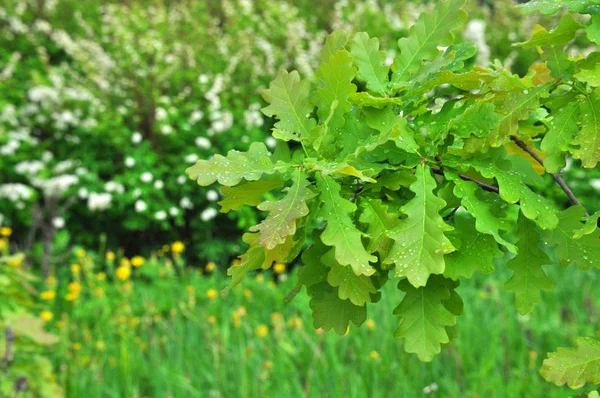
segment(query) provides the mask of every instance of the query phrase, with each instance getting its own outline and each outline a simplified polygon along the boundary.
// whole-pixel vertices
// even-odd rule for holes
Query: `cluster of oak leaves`
[[[273,154],[261,143],[254,143],[247,152],[234,152],[199,161],[186,172],[202,186],[218,182],[223,186],[222,213],[248,205],[268,213],[265,219],[242,237],[249,246],[240,263],[228,270],[233,279],[228,289],[238,284],[247,271],[269,267],[275,262],[290,262],[301,254],[302,264],[296,293],[306,286],[316,327],[344,334],[350,322],[359,325],[366,319],[367,303],[378,302],[382,285],[393,278],[404,295],[394,313],[402,319],[394,336],[404,339],[405,350],[428,362],[457,334],[457,319],[464,307],[456,289],[461,278],[469,278],[477,271],[489,274],[499,262],[514,271],[505,289],[514,293],[517,311],[526,315],[541,301],[540,292],[554,286],[542,267],[553,264],[546,251],[555,249],[562,268],[575,264],[583,271],[600,267],[598,214],[588,216],[580,204],[563,210],[534,191],[544,178],[559,178],[567,156],[577,159],[584,168],[594,168],[600,159],[600,52],[592,51],[586,57],[570,58],[564,50],[578,33],[585,34],[591,45],[600,44],[600,11],[594,1],[565,2],[570,8],[553,31],[537,25],[530,40],[519,44],[520,48],[537,47],[541,60],[523,77],[508,72],[498,60],[488,68],[473,66],[474,44],[455,40],[453,33],[460,30],[467,19],[460,0],[439,3],[435,12],[421,15],[407,37],[398,41],[400,52],[390,69],[384,65],[385,56],[377,39],[360,32],[350,37],[342,30],[330,34],[321,53],[322,63],[316,73],[316,82],[300,79],[299,73],[282,71],[262,95],[269,104],[262,112],[277,119],[272,134],[279,141]],[[579,338],[576,348],[560,350],[544,362],[542,373],[549,381],[577,388],[587,382],[600,384],[600,341],[590,338]],[[526,12],[556,13],[564,7],[560,1],[539,0],[523,5]],[[589,19],[571,13],[592,14]]]

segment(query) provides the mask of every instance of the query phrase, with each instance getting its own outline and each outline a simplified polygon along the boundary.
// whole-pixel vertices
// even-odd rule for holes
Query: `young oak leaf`
[[[365,198],[360,201],[359,205],[362,210],[359,221],[367,225],[367,229],[366,233],[369,238],[367,247],[367,251],[372,253],[375,252],[379,253],[380,259],[386,258],[394,241],[387,236],[386,232],[396,227],[399,222],[399,215],[390,212],[388,206],[384,205],[382,201],[378,199],[369,198]]]
[[[573,206],[559,213],[559,224],[555,229],[548,231],[544,234],[544,240],[550,247],[557,246],[558,250],[558,259],[561,266],[566,268],[575,262],[581,270],[588,270],[594,267],[600,268],[600,230],[596,229],[591,233],[583,235],[578,238],[574,238],[575,233],[584,227],[580,220],[585,216],[585,209],[580,206]]]
[[[355,305],[362,306],[371,301],[370,294],[375,293],[377,290],[368,276],[362,275],[356,275],[350,267],[339,264],[335,258],[334,249],[330,249],[321,259],[322,263],[329,267],[329,271],[327,279],[328,283],[333,287],[337,287],[339,298],[343,300],[347,299]]]
[[[252,144],[247,152],[242,152],[235,150],[229,151],[226,157],[217,154],[210,160],[200,160],[194,165],[186,169],[186,174],[192,179],[197,180],[199,185],[206,186],[218,181],[221,185],[230,186],[235,186],[243,179],[250,181],[254,181],[260,179],[263,174],[272,174],[278,171],[289,167],[288,165],[281,163],[274,164],[271,159],[270,154],[266,147],[263,143],[256,142]]]
[[[299,168],[295,172],[294,184],[287,191],[286,195],[281,199],[277,201],[267,201],[258,205],[258,209],[264,211],[268,211],[270,215],[258,225],[249,229],[251,231],[260,233],[258,240],[261,246],[269,250],[284,242],[288,236],[294,235],[296,231],[296,220],[297,220],[307,215],[309,211],[306,202],[316,196],[311,187],[304,172]]]
[[[313,312],[313,325],[315,329],[321,328],[326,331],[334,329],[336,333],[342,335],[346,333],[350,322],[354,323],[355,325],[359,326],[366,320],[367,312],[366,306],[359,306],[354,304],[349,300],[344,300],[340,299],[337,289],[331,286],[326,282],[321,282],[311,287],[312,291],[311,299],[309,305]]]
[[[548,354],[548,358],[544,360],[540,372],[543,378],[559,386],[566,384],[573,389],[581,388],[585,383],[596,384],[600,384],[600,341],[592,338],[579,337],[576,341],[576,346],[572,348],[560,348],[555,352]]]
[[[540,234],[537,232],[535,224],[530,221],[526,218],[521,216],[518,221],[518,240],[517,245],[519,254],[507,263],[507,268],[514,270],[513,277],[504,285],[507,291],[515,293],[515,305],[520,314],[524,315],[532,312],[535,304],[541,303],[541,291],[554,289],[554,284],[547,276],[542,267],[544,265],[550,265],[552,262],[545,252],[539,248],[540,238]]]
[[[322,177],[317,173],[317,185],[321,193],[319,198],[323,204],[319,214],[327,221],[327,225],[321,235],[321,239],[324,244],[335,247],[335,258],[342,266],[350,265],[356,275],[372,275],[375,271],[373,267],[369,265],[369,262],[376,262],[377,258],[366,251],[361,240],[362,232],[356,228],[350,215],[356,211],[356,205],[340,195],[341,186],[330,176]]]
[[[591,234],[597,230],[598,221],[600,218],[600,211],[599,211],[585,218],[585,223],[581,228],[574,231],[573,236],[574,239],[579,239],[584,236]]]
[[[446,202],[434,195],[433,191],[436,187],[436,180],[432,177],[429,167],[421,164],[417,166],[415,175],[416,179],[409,189],[417,195],[402,208],[407,218],[399,221],[398,225],[387,234],[394,242],[387,257],[384,261],[385,264],[395,264],[395,277],[407,277],[409,282],[416,287],[425,286],[428,278],[431,274],[442,274],[445,268],[444,255],[455,250],[451,243],[443,233],[452,229],[440,216],[439,211],[444,208]]]
[[[308,80],[301,81],[298,72],[294,71],[290,73],[284,70],[280,70],[278,77],[270,83],[269,89],[264,90],[261,94],[263,99],[270,104],[261,111],[269,117],[275,116],[279,121],[275,124],[275,128],[288,132],[297,137],[308,135],[309,131],[316,125],[316,121],[312,118],[306,116],[312,112],[314,107],[310,101],[310,84]]]
[[[235,187],[223,187],[222,190],[224,197],[218,204],[222,206],[220,212],[227,213],[232,210],[239,210],[243,205],[256,206],[261,203],[263,195],[272,190],[282,185],[282,181],[278,178],[273,179],[243,182]]]
[[[565,45],[574,38],[577,31],[584,26],[575,20],[571,14],[565,14],[561,19],[558,26],[549,32],[542,26],[537,23],[533,30],[531,39],[526,42],[515,44],[524,48],[529,48],[539,46],[551,45],[556,46]]]
[[[392,67],[393,71],[391,85],[394,90],[398,90],[405,83],[409,81],[410,77],[420,66],[423,60],[433,60],[439,53],[438,46],[449,46],[453,41],[453,31],[459,30],[464,24],[467,18],[467,14],[462,8],[465,0],[440,1],[432,13],[422,13],[415,25],[410,28],[408,37],[402,38],[397,42],[401,52],[396,58]]]
[[[581,130],[573,141],[574,145],[580,146],[573,151],[573,156],[582,161],[582,165],[587,168],[593,168],[600,160],[600,94],[594,92],[586,96],[580,107],[581,117]]]
[[[492,210],[488,203],[479,199],[476,194],[479,188],[474,182],[466,181],[462,180],[453,170],[446,170],[445,175],[454,182],[455,186],[453,192],[457,197],[461,198],[461,203],[476,220],[476,227],[477,231],[494,236],[496,242],[506,247],[511,252],[516,254],[517,250],[515,246],[500,236],[500,230],[506,231],[510,228],[505,222],[497,218],[492,214]]]
[[[494,239],[490,235],[478,232],[475,226],[476,219],[456,213],[454,216],[455,224],[455,230],[448,232],[448,237],[457,250],[444,256],[446,268],[443,275],[448,278],[456,280],[460,278],[471,278],[477,270],[485,274],[491,273],[494,270],[493,259],[498,258],[503,256],[503,252],[499,250],[498,245]]]
[[[548,129],[541,143],[541,150],[547,153],[544,162],[544,166],[549,173],[556,173],[561,168],[565,166],[565,152],[570,149],[570,144],[574,136],[578,133],[579,129],[577,125],[577,121],[579,113],[579,103],[576,101],[572,101],[557,109],[552,111],[550,120],[544,121]]]
[[[351,48],[350,52],[353,57],[358,69],[357,78],[366,83],[368,90],[381,96],[385,95],[387,91],[388,77],[389,68],[383,64],[387,54],[383,51],[379,51],[379,42],[377,38],[370,38],[366,32],[360,32],[355,35],[351,41]]]
[[[401,317],[400,325],[393,336],[405,339],[404,348],[406,352],[417,354],[421,361],[430,362],[441,350],[441,345],[449,342],[449,336],[446,329],[456,324],[456,315],[444,304],[452,297],[450,289],[441,276],[433,276],[428,280],[427,285],[417,288],[410,284],[406,279],[399,282],[398,288],[406,293],[400,304],[394,309],[394,314]]]

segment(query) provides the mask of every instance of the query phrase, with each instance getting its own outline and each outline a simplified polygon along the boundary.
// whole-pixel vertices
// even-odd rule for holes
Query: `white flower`
[[[167,111],[163,108],[160,108],[160,107],[156,109],[156,119],[159,120],[163,120],[167,118],[168,116],[168,115]]]
[[[195,141],[195,144],[199,147],[203,149],[210,149],[212,145],[210,140],[208,138],[204,137],[197,137]]]
[[[0,198],[5,198],[13,202],[23,200],[27,200],[31,198],[34,192],[34,190],[28,186],[18,183],[11,183],[7,184],[0,185]]]
[[[216,217],[218,213],[217,210],[211,207],[209,207],[202,211],[201,215],[200,216],[201,220],[206,222],[211,220],[215,218]]]
[[[193,204],[189,198],[187,197],[183,197],[180,201],[180,207],[184,209],[191,209],[193,208]]]
[[[174,129],[169,125],[163,125],[161,128],[161,133],[164,135],[169,135],[173,133]]]
[[[142,141],[143,137],[142,136],[139,132],[135,132],[132,136],[131,140],[133,144],[138,144]]]
[[[275,138],[270,136],[266,138],[265,142],[267,147],[271,148],[275,148],[277,142]]]
[[[47,162],[48,162],[54,158],[54,156],[52,152],[48,151],[44,151],[44,153],[42,155],[42,161]]]
[[[175,217],[179,214],[180,210],[179,209],[175,207],[171,207],[169,210],[169,214],[173,217]]]
[[[435,382],[431,384],[425,387],[424,387],[423,391],[425,394],[429,394],[438,390],[438,386]]]
[[[83,187],[78,190],[78,195],[80,199],[87,199],[89,194],[88,189],[84,187]]]
[[[162,180],[156,180],[154,183],[154,188],[160,190],[164,187],[164,184]]]
[[[130,168],[134,166],[136,162],[135,163],[135,159],[131,157],[127,157],[124,162],[126,167],[128,167]]]
[[[74,175],[63,175],[55,177],[46,180],[40,179],[36,179],[32,181],[33,185],[41,188],[44,193],[44,196],[53,198],[62,196],[64,192],[79,181],[78,177]]]
[[[135,211],[139,213],[147,210],[147,205],[144,201],[140,199],[135,202]]]
[[[189,163],[194,163],[199,159],[198,155],[194,154],[190,154],[186,156],[185,160]]]
[[[56,217],[52,219],[52,223],[53,225],[56,229],[61,229],[65,226],[65,222],[64,218],[60,217]]]
[[[177,180],[177,183],[181,185],[185,184],[185,183],[187,180],[186,176],[182,175],[180,175],[179,177],[178,175],[176,182]]]
[[[209,79],[207,75],[205,74],[201,74],[198,79],[199,83],[204,84],[208,83]]]
[[[133,193],[133,197],[135,198],[139,198],[140,197],[142,193],[141,189],[137,188],[136,188]]]
[[[112,195],[109,193],[99,193],[91,192],[88,198],[88,209],[92,211],[101,211],[106,209],[109,207],[112,200]]]
[[[206,196],[207,200],[213,202],[219,199],[219,197],[218,193],[214,190],[209,190],[208,192],[207,190]]]
[[[589,182],[592,187],[596,190],[600,190],[600,178],[594,178],[596,179],[591,179]]]
[[[197,110],[191,113],[189,120],[193,124],[203,119],[204,115],[205,114],[201,111]]]
[[[151,173],[149,172],[145,172],[140,176],[140,180],[145,183],[148,183],[152,181],[153,179],[153,177]]]
[[[117,182],[113,181],[108,181],[110,182],[105,183],[104,188],[107,192],[116,192],[120,194],[124,194],[125,189],[123,185]]]
[[[16,173],[23,175],[35,175],[44,168],[44,163],[38,160],[34,160],[30,161],[23,161],[15,165],[15,169]]]
[[[157,220],[161,221],[166,219],[167,215],[168,214],[164,211],[163,210],[156,212],[154,216],[156,220]]]

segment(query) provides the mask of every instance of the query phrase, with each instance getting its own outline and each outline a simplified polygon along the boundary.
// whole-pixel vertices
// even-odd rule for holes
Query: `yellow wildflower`
[[[111,262],[115,260],[115,253],[111,251],[107,251],[106,254],[106,259]]]
[[[218,294],[217,290],[212,288],[207,291],[207,297],[212,300],[213,299],[217,298]]]
[[[79,273],[81,270],[81,266],[78,264],[72,264],[70,268],[71,268],[71,272],[75,274]]]
[[[120,259],[120,266],[130,267],[131,265],[130,260],[126,257],[124,257]]]
[[[23,262],[23,258],[21,257],[12,257],[14,258],[10,258],[7,262],[8,265],[13,267],[17,268],[21,266]]]
[[[270,360],[266,360],[264,364],[263,363],[263,368],[266,370],[271,369],[273,366],[273,362]]]
[[[170,250],[170,246],[166,244],[164,246],[163,244],[162,251],[166,253],[167,252]]]
[[[127,317],[123,315],[121,315],[120,317],[119,315],[118,322],[121,324],[125,324],[127,321]]]
[[[289,320],[289,326],[296,329],[300,329],[303,325],[303,322],[301,318],[297,317],[294,317]]]
[[[269,332],[269,330],[268,326],[264,324],[260,324],[256,329],[255,332],[257,336],[262,338],[263,337],[267,336]]]
[[[81,285],[77,282],[71,282],[70,284],[69,282],[68,288],[67,286],[69,292],[78,295],[81,291]]]
[[[274,265],[273,269],[277,274],[281,274],[285,272],[286,268],[285,264],[278,262]]]
[[[195,294],[195,290],[196,290],[194,286],[190,285],[189,284],[186,288],[187,293],[190,295],[191,295]]]
[[[0,235],[4,237],[8,237],[12,235],[12,229],[9,227],[4,227],[0,228]]]
[[[236,311],[237,314],[241,317],[245,316],[247,312],[246,313],[246,308],[244,306],[240,306]]]
[[[80,343],[74,343],[73,346],[73,350],[76,351],[77,351],[81,350],[82,346]]]
[[[76,253],[77,257],[82,258],[86,256],[86,251],[83,249],[78,249]]]
[[[96,279],[99,281],[105,281],[106,279],[106,274],[103,272],[98,272],[100,273],[96,274]]]
[[[241,325],[241,319],[237,312],[234,312],[232,317],[233,319],[233,324],[235,328],[239,328]]]
[[[369,357],[373,360],[377,360],[381,357],[380,356],[378,352],[373,350],[373,351],[370,352]]]
[[[366,322],[366,327],[370,330],[374,330],[376,325],[374,320],[370,319],[369,318]]]
[[[52,320],[53,318],[53,313],[49,311],[45,310],[40,313],[40,318],[46,322],[48,322]]]
[[[55,285],[56,283],[56,278],[53,276],[48,276],[50,277],[46,278],[45,283],[48,285]]]
[[[70,293],[69,293],[65,295],[65,299],[68,301],[72,301],[70,302],[77,300],[79,296],[78,294]]]
[[[94,291],[94,295],[97,297],[103,297],[105,294],[104,290],[101,288],[96,288]]]
[[[217,321],[215,316],[211,315],[207,317],[207,319],[210,324],[215,324],[216,322]]]
[[[271,319],[272,323],[278,323],[282,321],[283,320],[283,316],[282,314],[277,312],[273,312],[272,314],[271,312]]]
[[[260,273],[256,275],[256,281],[260,283],[264,282],[264,274]]]
[[[215,263],[211,261],[206,264],[205,270],[208,272],[212,272],[215,268]]]
[[[171,251],[176,254],[183,252],[185,249],[185,245],[180,241],[175,241],[171,246]]]
[[[97,341],[95,345],[96,349],[99,351],[104,351],[105,347],[105,343],[102,341]]]
[[[130,277],[131,273],[131,269],[127,266],[123,266],[118,267],[116,271],[116,274],[119,279],[123,281],[127,280]]]
[[[0,250],[4,249],[8,244],[8,241],[5,239],[0,239]]]
[[[141,267],[144,263],[145,261],[143,257],[139,256],[135,256],[131,259],[131,263],[134,267],[138,268]]]
[[[245,289],[243,293],[246,298],[251,298],[253,294],[251,290],[249,289]]]
[[[49,301],[54,299],[56,295],[55,291],[47,290],[49,291],[43,291],[40,295],[41,300],[45,301]]]

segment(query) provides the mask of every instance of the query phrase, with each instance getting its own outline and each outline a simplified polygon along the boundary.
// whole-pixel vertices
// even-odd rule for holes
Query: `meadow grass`
[[[572,391],[547,384],[537,372],[545,353],[570,344],[577,335],[589,336],[600,329],[597,312],[600,296],[594,292],[600,278],[598,273],[550,267],[549,274],[557,283],[556,290],[543,294],[544,303],[529,316],[518,316],[514,308],[513,296],[503,291],[503,283],[510,277],[510,271],[500,268],[493,276],[479,275],[461,286],[458,291],[465,303],[465,313],[459,318],[460,337],[430,363],[424,363],[402,350],[402,342],[392,337],[399,320],[390,314],[402,297],[392,281],[384,288],[381,302],[369,306],[369,320],[360,328],[352,326],[345,336],[313,330],[307,295],[302,292],[288,305],[283,299],[295,284],[295,271],[278,275],[267,272],[250,276],[225,299],[216,293],[228,284],[228,278],[216,270],[206,275],[158,259],[149,259],[124,280],[94,273],[89,265],[71,277],[81,286],[81,292],[73,302],[60,299],[74,287],[57,285],[57,299],[49,304],[56,317],[48,325],[62,337],[53,354],[61,383],[71,397],[346,397],[427,396],[423,389],[435,383],[437,390],[428,395],[436,397],[564,397],[574,395]]]

